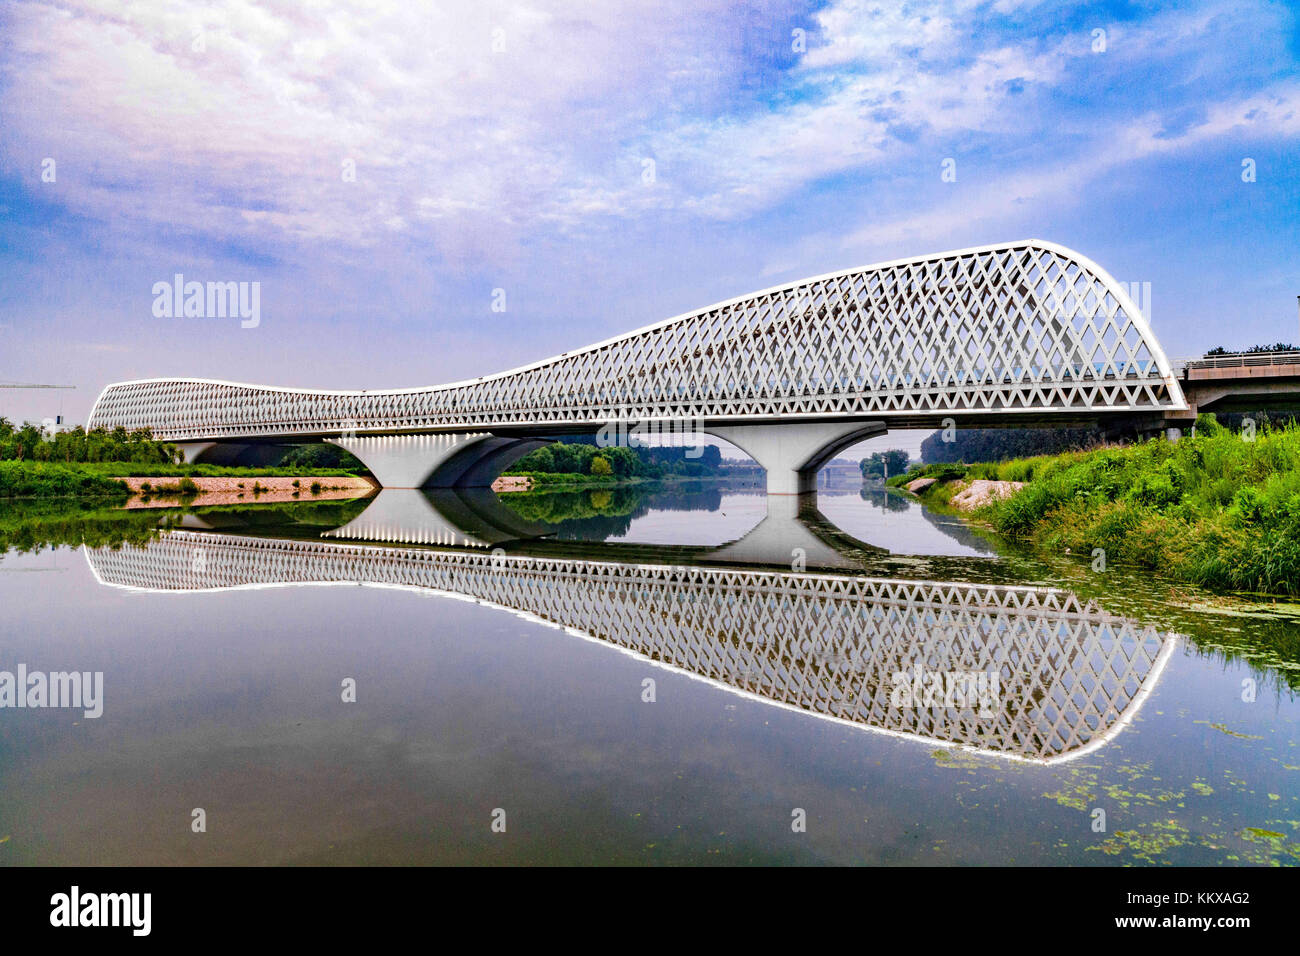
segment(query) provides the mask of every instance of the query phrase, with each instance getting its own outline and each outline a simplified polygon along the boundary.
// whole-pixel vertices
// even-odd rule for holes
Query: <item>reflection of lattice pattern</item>
[[[249,538],[175,531],[143,549],[100,549],[86,552],[101,581],[147,589],[184,590],[311,582],[363,582],[453,592],[530,614],[768,700],[867,726],[1007,755],[1042,760],[1071,756],[1107,738],[1155,671],[1163,640],[1152,630],[1095,609],[1062,591],[695,567],[652,566]],[[891,705],[894,673],[998,672],[1001,691],[992,716],[979,716],[979,706],[902,708]]]
[[[1181,408],[1184,403],[1165,356],[1143,318],[1119,285],[1095,265],[1058,245],[1029,242],[948,253],[805,280],[724,303],[527,367],[455,385],[399,391],[315,392],[196,380],[150,380],[109,386],[91,411],[91,426],[151,427],[157,437],[176,439],[536,425],[598,424],[622,415],[634,420],[742,421],[758,417],[897,416],[943,413],[1086,411]]]

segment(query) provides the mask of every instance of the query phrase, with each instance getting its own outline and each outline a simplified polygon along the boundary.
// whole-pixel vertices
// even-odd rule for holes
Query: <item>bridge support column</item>
[[[772,424],[726,426],[707,428],[708,433],[736,445],[752,457],[766,471],[767,493],[788,495],[816,493],[816,472],[838,452],[851,445],[887,431],[885,422],[784,422]]]
[[[549,440],[500,437],[485,433],[472,433],[350,437],[326,440],[349,451],[367,466],[383,488],[465,487],[489,487],[501,471],[528,452],[549,443]]]
[[[438,468],[428,483],[430,487],[445,488],[488,488],[503,470],[532,450],[550,444],[550,440],[532,439],[521,439],[490,436],[484,440],[471,444],[463,451],[443,462]]]
[[[454,457],[492,437],[489,433],[468,433],[346,437],[326,440],[347,450],[363,462],[371,471],[383,488],[420,488],[430,483],[438,469]]]

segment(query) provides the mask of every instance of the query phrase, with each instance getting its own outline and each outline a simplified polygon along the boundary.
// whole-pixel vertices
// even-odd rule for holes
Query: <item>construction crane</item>
[[[0,382],[0,389],[75,389],[75,386],[27,383],[20,383]],[[53,429],[57,431],[63,428],[62,399],[59,403],[59,413],[52,419],[46,419],[46,423],[53,423]]]

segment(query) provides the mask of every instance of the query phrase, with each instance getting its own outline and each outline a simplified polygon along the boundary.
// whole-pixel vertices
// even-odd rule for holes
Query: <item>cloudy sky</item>
[[[76,392],[0,391],[0,415],[34,419],[58,411],[80,422],[106,382],[176,374],[314,387],[407,387],[491,373],[777,282],[898,257],[1030,236],[1081,250],[1124,282],[1151,282],[1150,318],[1170,357],[1300,337],[1299,26],[1293,3],[1243,0],[1165,4],[944,0],[922,3],[846,0],[807,4],[656,0],[579,3],[396,2],[8,0],[0,11],[0,380],[76,384]],[[178,273],[191,280],[261,282],[261,321],[155,317],[153,285]],[[494,290],[504,290],[505,312],[492,311]]]

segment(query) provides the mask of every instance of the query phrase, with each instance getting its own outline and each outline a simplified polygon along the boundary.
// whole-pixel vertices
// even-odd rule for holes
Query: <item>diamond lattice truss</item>
[[[470,381],[435,387],[386,391],[307,391],[195,379],[159,379],[113,384],[101,394],[91,414],[90,427],[150,428],[158,439],[187,440],[590,426],[617,420],[740,423],[759,420],[911,419],[948,414],[1154,412],[1186,409],[1185,401],[1158,341],[1125,290],[1095,263],[1060,245],[1034,240],[902,260],[808,279],[731,300],[532,365]]]
[[[862,727],[1018,759],[1052,763],[1095,750],[1127,724],[1160,675],[1175,640],[1054,589],[992,586],[712,567],[647,565],[428,549],[379,547],[177,531],[142,547],[86,549],[91,568],[102,583],[148,590],[200,590],[314,583],[361,583],[464,595],[581,633],[758,699]],[[939,699],[901,706],[894,696],[900,673],[909,681],[938,674],[998,674],[992,703]]]

